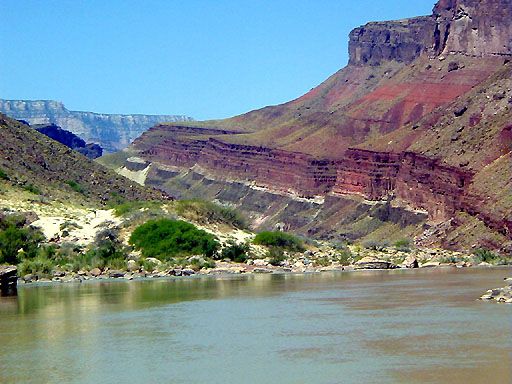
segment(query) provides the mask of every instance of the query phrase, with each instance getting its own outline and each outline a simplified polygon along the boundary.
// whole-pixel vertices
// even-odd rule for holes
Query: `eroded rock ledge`
[[[471,56],[503,55],[510,56],[511,46],[511,2],[507,0],[441,0],[435,5],[432,15],[401,20],[380,22],[372,22],[351,31],[349,38],[349,63],[355,65],[378,65],[387,60],[409,63],[421,55],[436,56],[443,54],[461,54]]]
[[[481,214],[473,203],[475,199],[467,190],[472,178],[472,172],[459,168],[446,165],[437,160],[412,152],[393,153],[389,152],[378,152],[353,148],[349,149],[337,160],[320,159],[308,154],[248,145],[226,143],[216,138],[200,138],[201,128],[194,129],[194,138],[172,135],[172,130],[180,127],[156,126],[150,129],[154,135],[160,130],[164,130],[162,137],[167,137],[152,146],[145,140],[136,140],[134,144],[141,158],[146,160],[145,167],[151,163],[188,169],[197,165],[219,179],[247,182],[276,191],[284,192],[307,198],[330,195],[359,195],[368,200],[381,201],[393,197],[413,209],[427,211],[431,221],[440,222],[452,218],[455,211],[464,211],[483,220],[489,227],[504,234],[510,233],[512,223],[502,218]],[[148,178],[155,174],[160,178],[165,171],[156,167],[150,171]],[[132,165],[139,171],[141,166],[140,162]],[[127,160],[126,167],[131,170],[132,164]],[[209,130],[205,130],[204,137],[210,134]]]

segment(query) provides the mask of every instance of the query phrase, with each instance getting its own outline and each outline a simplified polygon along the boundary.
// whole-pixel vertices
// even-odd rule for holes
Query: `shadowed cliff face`
[[[512,228],[510,192],[510,152],[510,63],[509,18],[510,2],[456,0],[439,2],[434,8],[433,15],[391,22],[373,22],[352,31],[350,35],[350,64],[303,96],[286,104],[269,107],[225,120],[195,123],[184,126],[177,124],[157,125],[136,140],[129,151],[135,163],[129,159],[124,164],[124,170],[144,164],[147,184],[157,185],[168,192],[186,195],[188,189],[194,190],[194,197],[208,198],[238,205],[238,193],[224,194],[220,186],[236,183],[259,191],[264,190],[310,201],[330,202],[355,198],[376,202],[390,201],[398,207],[427,215],[431,225],[441,226],[439,231],[430,228],[417,238],[453,248],[480,246],[510,249],[510,232]],[[367,212],[357,204],[334,204],[341,210],[311,208],[310,214],[334,226],[350,222],[348,208]],[[297,215],[304,215],[307,209],[296,211],[281,206],[279,220],[284,226],[312,236],[325,234],[327,230],[297,222]],[[179,187],[179,180],[186,181],[186,189]],[[251,204],[244,198],[240,208]],[[202,182],[210,186],[202,188],[197,185]],[[260,217],[256,222],[268,223]]]
[[[511,18],[511,2],[507,0],[441,0],[435,6],[433,11],[437,26],[436,27],[434,52],[443,54],[456,53],[475,56],[498,55],[510,56],[512,27]]]
[[[99,158],[102,154],[103,150],[98,144],[87,143],[76,135],[53,124],[34,124],[32,127],[41,133],[59,142],[91,159]]]

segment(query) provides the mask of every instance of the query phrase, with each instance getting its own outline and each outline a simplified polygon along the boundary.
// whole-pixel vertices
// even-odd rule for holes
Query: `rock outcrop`
[[[461,54],[471,56],[503,55],[510,56],[512,27],[511,18],[511,2],[507,0],[441,0],[435,5],[432,15],[395,21],[379,22],[372,22],[351,31],[349,38],[349,64],[356,65],[379,65],[384,61],[394,60],[400,62],[410,63],[422,54],[433,56],[452,54]]]
[[[107,154],[123,149],[153,125],[164,122],[178,122],[194,120],[189,117],[181,115],[139,115],[103,114],[79,111],[69,111],[60,101],[46,100],[29,101],[25,100],[6,100],[0,99],[0,112],[4,113],[12,118],[25,120],[30,124],[55,124],[79,136],[88,142],[97,143],[104,149]]]
[[[379,65],[384,61],[394,60],[401,62],[409,63],[418,57],[433,45],[433,37],[436,26],[435,20],[430,16],[394,21],[380,22],[373,22],[357,28],[351,31],[349,35],[349,64],[356,65]]]
[[[465,192],[472,178],[472,172],[460,168],[443,165],[439,161],[412,152],[392,153],[350,148],[336,161],[314,157],[307,154],[247,145],[229,144],[215,138],[203,139],[194,139],[182,137],[163,140],[154,145],[147,145],[143,137],[134,141],[134,148],[140,150],[139,156],[147,160],[143,167],[147,167],[152,162],[168,166],[192,168],[197,165],[217,179],[242,181],[272,190],[291,193],[301,197],[310,198],[331,193],[343,195],[359,195],[368,200],[384,201],[391,197],[401,200],[414,209],[428,212],[432,221],[439,222],[449,219],[456,210],[464,209],[464,204],[471,197]],[[179,131],[179,127],[155,126],[148,133],[162,136],[165,131]],[[126,165],[131,170],[139,170],[142,163],[138,161],[132,165],[129,160]],[[194,137],[200,137],[201,128],[195,128]],[[502,230],[510,232],[510,222]]]
[[[355,263],[355,269],[394,269],[399,267],[395,264],[391,262],[373,257],[369,256],[363,258]]]
[[[440,0],[434,7],[433,13],[436,23],[436,29],[434,35],[433,54],[461,54],[473,56],[500,55],[511,56],[511,41],[512,27],[511,14],[512,6],[510,0]]]
[[[35,124],[31,126],[41,133],[59,142],[91,159],[99,158],[103,153],[103,149],[98,144],[92,143],[87,143],[79,137],[71,132],[63,129],[55,124]]]

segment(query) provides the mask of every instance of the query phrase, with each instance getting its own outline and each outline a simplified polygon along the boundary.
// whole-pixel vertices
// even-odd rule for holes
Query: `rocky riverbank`
[[[399,269],[418,268],[447,267],[458,268],[474,266],[489,267],[489,263],[472,264],[468,262],[446,263],[441,263],[437,261],[431,261],[419,263],[415,257],[411,255],[399,264],[372,256],[367,256],[351,264],[345,265],[335,261],[325,265],[320,265],[317,260],[313,261],[304,256],[286,261],[277,266],[271,264],[269,259],[250,259],[243,263],[220,261],[216,262],[213,268],[199,268],[195,265],[167,267],[163,264],[158,264],[156,259],[148,260],[155,263],[156,267],[152,270],[145,270],[143,266],[137,267],[135,263],[129,263],[127,270],[117,270],[106,268],[102,269],[96,268],[89,271],[85,270],[74,272],[65,271],[58,269],[54,269],[49,276],[44,277],[28,274],[17,280],[21,284],[40,282],[78,283],[89,280],[97,280],[120,279],[131,280],[145,278],[159,278],[197,276],[208,276],[238,274],[271,274],[294,273],[317,273],[333,271],[343,271]],[[490,290],[493,299],[498,298],[497,290]],[[510,299],[510,286],[502,289],[508,289]]]

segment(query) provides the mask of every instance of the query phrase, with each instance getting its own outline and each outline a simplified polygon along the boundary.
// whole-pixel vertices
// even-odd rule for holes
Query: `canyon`
[[[390,22],[372,22],[353,30],[349,36],[349,65],[303,96],[282,105],[268,107],[228,119],[200,122],[156,124],[126,149],[100,161],[146,185],[157,187],[177,197],[207,198],[237,207],[251,217],[256,228],[276,228],[289,230],[302,235],[326,239],[387,238],[393,230],[396,236],[414,236],[415,242],[452,248],[486,247],[503,251],[510,251],[511,214],[510,181],[510,103],[512,99],[510,83],[510,41],[511,23],[508,16],[511,6],[507,1],[440,0],[434,7],[432,15]]]
[[[179,115],[145,115],[135,114],[131,115],[111,114],[104,114],[80,111],[69,111],[62,102],[51,100],[8,100],[0,99],[0,111],[13,118],[23,120],[31,124],[54,124],[79,136],[87,142],[99,144],[104,150],[106,154],[121,150],[131,143],[135,138],[139,136],[152,125],[163,122],[191,121],[190,117]]]

